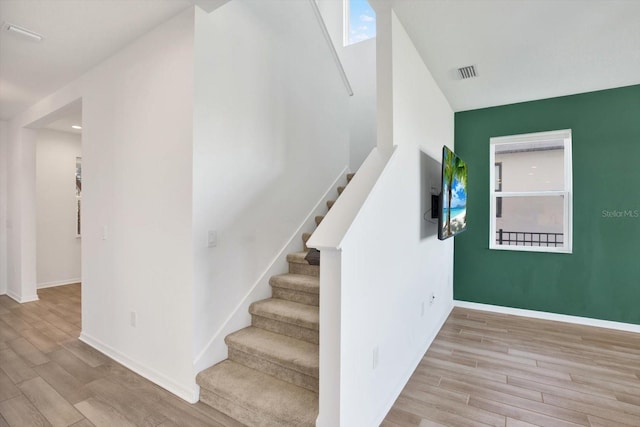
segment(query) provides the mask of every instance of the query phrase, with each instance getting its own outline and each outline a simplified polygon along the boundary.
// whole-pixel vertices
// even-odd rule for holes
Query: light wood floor
[[[510,427],[541,426],[640,426],[640,335],[553,322],[536,320],[469,310],[455,309],[383,423],[384,427],[407,426],[506,426]],[[77,426],[240,426],[236,422],[202,404],[190,405],[77,340],[80,330],[80,284],[39,290],[40,301],[20,305],[5,296],[0,296],[0,426],[72,425]]]
[[[455,308],[383,423],[384,427],[407,426],[505,426],[509,427],[542,426],[640,426],[640,335],[610,330]]]
[[[234,421],[202,404],[190,405],[77,340],[80,332],[80,284],[39,290],[40,301],[20,305],[6,296],[0,296],[0,426],[98,426],[120,427],[133,426],[241,426]]]

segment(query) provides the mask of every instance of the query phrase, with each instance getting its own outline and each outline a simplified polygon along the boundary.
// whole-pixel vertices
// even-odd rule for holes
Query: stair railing
[[[354,94],[348,78],[344,69],[341,62],[334,44],[332,40],[318,6],[316,0],[309,0],[309,4],[310,3],[315,15],[324,37],[329,47],[331,55],[333,58],[341,78],[344,84],[346,89],[349,96],[353,96]]]

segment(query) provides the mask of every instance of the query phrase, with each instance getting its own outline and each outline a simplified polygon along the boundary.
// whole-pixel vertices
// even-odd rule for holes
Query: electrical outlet
[[[373,369],[376,369],[378,365],[379,359],[379,349],[377,345],[373,350],[372,365]]]
[[[131,311],[130,314],[130,324],[132,327],[136,327],[137,325],[137,314],[135,311]]]

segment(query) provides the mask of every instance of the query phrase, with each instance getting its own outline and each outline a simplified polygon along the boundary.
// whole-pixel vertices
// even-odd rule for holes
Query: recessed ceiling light
[[[81,126],[77,125],[73,125],[71,126],[73,129],[80,130],[83,128]]]
[[[12,24],[6,23],[3,29],[6,31],[14,33],[38,42],[43,40],[43,36],[35,32],[19,26]]]

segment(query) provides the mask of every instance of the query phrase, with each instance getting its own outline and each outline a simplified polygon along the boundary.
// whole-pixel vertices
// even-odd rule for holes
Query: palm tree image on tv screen
[[[465,230],[466,226],[467,181],[467,167],[466,163],[447,147],[443,147],[442,170],[442,184],[440,200],[439,229],[439,239],[443,240],[453,236]]]

